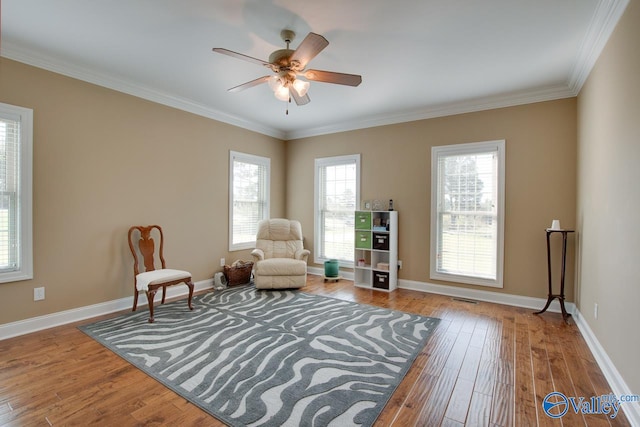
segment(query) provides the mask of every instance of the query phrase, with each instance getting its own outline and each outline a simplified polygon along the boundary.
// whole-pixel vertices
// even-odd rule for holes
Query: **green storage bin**
[[[371,212],[367,212],[357,211],[355,214],[355,229],[366,230],[367,230],[371,229]]]
[[[371,234],[371,232],[367,231],[358,231],[354,234],[356,235],[355,242],[355,247],[359,249],[371,249],[372,245]]]
[[[339,265],[337,260],[333,259],[324,262],[325,277],[338,277],[339,275]]]

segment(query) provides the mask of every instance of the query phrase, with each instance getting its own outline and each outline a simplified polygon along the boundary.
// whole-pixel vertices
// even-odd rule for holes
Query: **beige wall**
[[[399,273],[400,279],[469,287],[518,295],[547,298],[547,276],[545,230],[553,219],[560,219],[565,228],[574,227],[576,179],[576,99],[562,100],[426,120],[295,140],[287,143],[287,214],[302,221],[307,248],[313,249],[313,189],[314,158],[361,153],[361,199],[392,199],[399,214],[399,255],[404,267]],[[429,280],[430,193],[430,156],[432,146],[492,140],[506,139],[506,210],[505,233],[505,276],[503,289],[463,285]],[[568,261],[573,266],[574,242],[570,239]],[[566,290],[568,302],[573,300],[573,290],[570,285]],[[573,283],[573,269],[569,269],[566,283]],[[554,241],[554,250],[560,249]]]
[[[132,295],[130,260],[125,235],[130,224],[161,223],[169,239],[168,257],[172,264],[191,270],[195,280],[209,279],[218,268],[219,258],[248,258],[248,251],[227,253],[228,193],[228,151],[232,149],[272,158],[272,216],[287,216],[302,220],[306,247],[313,248],[313,165],[316,157],[362,153],[362,199],[393,198],[400,213],[399,253],[404,265],[399,278],[429,283],[430,151],[432,146],[499,139],[506,139],[507,192],[506,197],[505,288],[474,288],[544,298],[547,284],[544,230],[555,217],[571,228],[575,214],[576,100],[572,99],[487,111],[302,139],[285,143],[278,140],[2,58],[0,65],[0,101],[34,109],[34,246],[35,278],[31,281],[0,284],[0,324]],[[47,300],[33,303],[33,287],[46,286]],[[573,266],[573,242],[569,248],[569,263]],[[567,289],[568,301],[573,300],[572,289]],[[571,268],[566,281],[574,282]],[[453,283],[436,282],[456,286],[467,286]]]
[[[577,288],[578,305],[581,313],[632,391],[636,393],[640,391],[640,370],[637,365],[640,346],[637,329],[640,324],[640,224],[638,220],[640,209],[640,87],[637,80],[640,75],[640,1],[631,0],[623,16],[578,97],[578,189],[577,222],[580,239],[579,244],[580,261]],[[597,302],[599,309],[598,319],[594,318],[594,306]]]
[[[224,257],[229,261],[250,258],[247,251],[228,253],[228,177],[229,149],[272,158],[271,215],[284,216],[285,143],[279,140],[5,59],[0,57],[0,102],[34,109],[34,280],[0,284],[0,324],[122,298],[133,294],[132,261],[125,239],[129,225],[157,223],[163,226],[167,240],[166,256],[169,266],[190,270],[196,281],[208,279],[219,269],[219,258]],[[33,288],[37,286],[46,286],[46,300],[33,302]]]

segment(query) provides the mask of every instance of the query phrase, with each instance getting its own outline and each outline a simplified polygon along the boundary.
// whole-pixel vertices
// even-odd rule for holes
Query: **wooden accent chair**
[[[183,283],[189,287],[188,304],[189,309],[193,311],[192,300],[194,286],[190,273],[182,270],[167,269],[163,254],[164,238],[162,228],[156,224],[149,226],[133,226],[129,229],[128,236],[129,246],[134,259],[134,298],[132,311],[136,311],[138,298],[138,293],[144,291],[147,296],[150,314],[149,323],[154,323],[154,298],[157,291],[162,287],[162,305],[165,301],[166,287]],[[155,244],[151,233],[155,229],[160,238],[160,244],[158,252],[155,251]],[[156,258],[160,260],[161,268],[156,270],[155,265]],[[140,260],[143,261],[144,272],[140,272]],[[142,260],[138,257],[141,255]]]
[[[306,280],[307,259],[311,251],[303,248],[303,238],[300,221],[277,218],[273,219],[263,220],[258,223],[258,229],[256,239],[256,247],[251,254],[255,260],[254,267],[254,282],[257,289],[272,289],[299,288],[305,286]]]

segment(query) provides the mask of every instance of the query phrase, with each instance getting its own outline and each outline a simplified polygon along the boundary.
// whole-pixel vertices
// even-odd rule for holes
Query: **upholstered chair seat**
[[[191,275],[189,272],[181,270],[169,269],[160,269],[139,273],[136,277],[136,287],[138,291],[146,292],[149,290],[149,286],[177,280],[190,279]]]

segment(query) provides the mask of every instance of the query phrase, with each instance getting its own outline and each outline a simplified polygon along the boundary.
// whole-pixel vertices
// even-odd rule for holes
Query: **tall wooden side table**
[[[548,298],[546,304],[542,310],[534,313],[535,314],[540,314],[545,312],[548,308],[553,300],[553,299],[558,298],[560,305],[563,317],[565,320],[570,314],[566,310],[564,302],[565,298],[564,291],[565,283],[566,261],[567,235],[574,232],[574,230],[557,229],[546,229],[547,256],[548,268]],[[562,237],[562,248],[560,294],[553,294],[551,258],[550,236],[554,233],[561,233]]]

